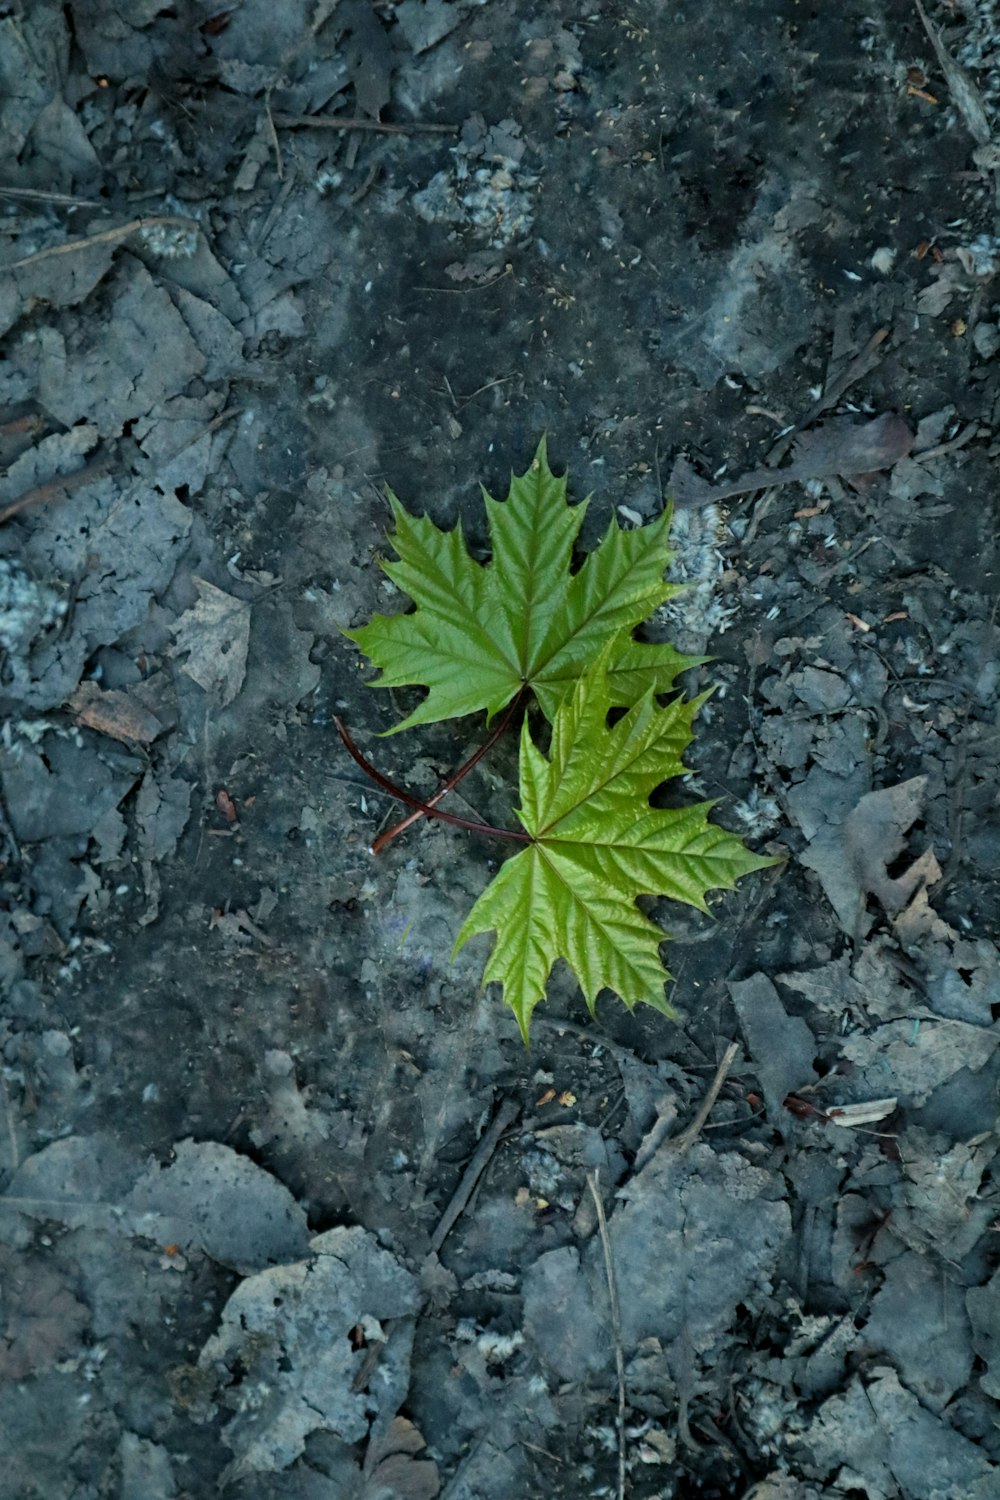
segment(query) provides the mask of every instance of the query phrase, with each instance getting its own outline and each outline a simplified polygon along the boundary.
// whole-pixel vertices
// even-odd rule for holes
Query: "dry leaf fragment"
[[[138,919],[141,926],[149,925],[158,916],[161,885],[157,864],[174,852],[188,818],[193,785],[176,776],[171,776],[164,770],[157,772],[151,768],[144,777],[136,800],[136,825],[138,832],[140,859],[147,901],[146,911]]]
[[[426,1447],[425,1440],[411,1421],[396,1415],[386,1433],[372,1439],[365,1458],[364,1473],[368,1482],[363,1494],[375,1497],[390,1493],[397,1500],[432,1500],[440,1493],[440,1478],[436,1464],[430,1457],[422,1458],[417,1457]]]
[[[223,707],[232,702],[243,684],[248,649],[251,605],[226,593],[201,578],[193,577],[199,596],[197,603],[180,617],[172,628],[176,643],[169,653],[173,656],[189,653],[187,662],[180,668]]]
[[[923,812],[927,777],[923,776],[863,795],[847,817],[819,828],[800,857],[800,862],[816,872],[845,932],[867,934],[873,919],[864,909],[865,896],[873,893],[885,911],[893,917],[903,911],[919,888],[941,877],[932,864],[918,859],[897,879],[888,874],[906,845],[906,832]]]
[[[220,788],[217,792],[215,798],[215,804],[218,811],[230,825],[238,823],[238,813],[232,798],[225,788]]]
[[[860,1086],[876,1088],[887,1082],[909,1108],[919,1108],[928,1100],[936,1088],[964,1069],[976,1074],[991,1061],[999,1041],[992,1028],[946,1018],[933,1017],[925,1013],[922,1018],[901,1018],[881,1024],[868,1034],[856,1033],[842,1043],[842,1057],[855,1065],[855,1076]]]
[[[831,417],[800,433],[796,439],[791,462],[782,467],[760,467],[717,486],[700,479],[687,459],[678,457],[668,481],[668,489],[676,505],[681,507],[711,503],[760,489],[784,484],[840,476],[853,482],[865,475],[891,468],[911,451],[914,435],[902,418],[890,412],[859,423],[850,417]]]
[[[151,744],[163,730],[163,725],[153,713],[133,699],[128,693],[116,690],[102,690],[94,681],[82,682],[67,701],[67,706],[76,716],[78,723],[126,743]]]
[[[863,1103],[829,1106],[825,1112],[826,1118],[830,1123],[843,1127],[850,1128],[879,1122],[891,1115],[896,1108],[898,1101],[896,1097],[888,1097]]]
[[[76,1298],[56,1267],[38,1259],[30,1259],[3,1246],[0,1250],[0,1271],[2,1275],[4,1295],[0,1316],[0,1378],[5,1382],[18,1382],[58,1366],[59,1362],[79,1351],[81,1338],[90,1320],[88,1309]]]
[[[864,795],[844,823],[843,833],[845,850],[862,890],[874,894],[888,913],[894,915],[904,908],[920,885],[941,878],[935,861],[915,861],[908,871],[894,880],[888,874],[888,869],[904,850],[906,832],[923,812],[927,778],[922,776]]]

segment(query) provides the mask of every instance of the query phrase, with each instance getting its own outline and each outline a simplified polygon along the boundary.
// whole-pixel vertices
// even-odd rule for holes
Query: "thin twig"
[[[679,1134],[667,1143],[665,1149],[678,1155],[684,1155],[694,1143],[704,1126],[716,1101],[730,1069],[739,1051],[739,1044],[733,1041],[727,1047],[708,1092],[690,1124]]]
[[[499,723],[487,739],[476,751],[427,801],[427,807],[435,807],[452,790],[458,785],[500,738],[509,724],[521,698],[521,690],[515,696]],[[425,815],[417,811],[413,811],[403,819],[381,834],[372,845],[372,854],[377,855],[396,837],[418,821]]]
[[[78,488],[113,472],[115,466],[109,458],[96,461],[67,476],[61,476],[34,487],[24,493],[0,512],[0,526],[21,511],[30,506],[61,498]],[[173,462],[195,444],[212,434],[227,422],[243,414],[243,407],[230,407],[221,412],[163,462],[152,476],[142,476],[120,496],[109,514],[113,514],[144,487],[153,482],[159,472]],[[101,523],[106,524],[108,517]]]
[[[10,1096],[5,1082],[0,1076],[0,1094],[2,1092],[8,1137],[8,1152],[11,1170],[16,1171],[20,1164],[21,1158],[17,1129],[17,1120],[11,1104]]]
[[[412,122],[408,123],[388,123],[360,117],[336,116],[323,117],[304,115],[274,114],[273,125],[285,128],[330,129],[344,131],[373,132],[391,134],[430,133],[458,135],[461,127],[448,124]]]
[[[134,219],[123,225],[75,240],[46,248],[0,268],[4,271],[11,271],[55,256],[86,249],[102,243],[111,243],[125,238],[138,231],[155,226],[175,227],[200,231],[201,227],[196,220],[178,216],[164,215],[153,215]]]
[[[270,106],[270,89],[265,93],[264,105],[272,147],[276,158],[276,174],[279,182],[284,179],[283,161],[280,143],[275,126],[274,118]]]
[[[475,283],[463,286],[450,287],[415,284],[411,290],[429,293],[437,293],[455,295],[467,295],[489,289],[509,276],[513,276],[513,266],[509,261],[503,269],[487,281]]]
[[[74,472],[32,487],[0,511],[0,526],[26,508],[64,497],[76,489],[106,476],[113,467],[111,459],[101,459]]]
[[[518,1116],[520,1106],[512,1099],[505,1099],[469,1161],[459,1185],[442,1215],[431,1237],[430,1244],[431,1252],[435,1254],[439,1252],[446,1238],[469,1202],[476,1184],[483,1173],[496,1149],[503,1134]]]
[[[618,1441],[618,1500],[624,1500],[626,1483],[626,1459],[625,1426],[626,1400],[624,1357],[621,1328],[620,1306],[609,1237],[599,1182],[599,1172],[596,1168],[587,1178],[596,1209],[609,1295],[618,1389],[617,1433]]]
[[[958,64],[945,47],[940,34],[930,21],[920,0],[914,0],[915,7],[934,50],[955,104],[969,131],[979,146],[989,145],[992,138],[991,126],[981,95],[966,70]]]
[[[424,816],[452,824],[470,831],[529,844],[532,837],[524,830],[504,829],[444,812],[413,796],[384,776],[366,759],[354,743],[340,718],[334,715],[333,721],[344,745],[355,761],[378,786],[395,798],[410,806]]]
[[[46,422],[37,414],[29,414],[0,423],[0,438],[15,437],[21,434],[29,434],[33,436],[44,428]]]
[[[871,371],[884,356],[879,352],[891,333],[889,327],[881,327],[875,331],[863,348],[835,371],[827,381],[821,394],[806,413],[784,431],[766,455],[765,462],[769,467],[777,465],[791,446],[795,438],[841,398],[852,385]]]
[[[49,203],[67,207],[91,207],[100,208],[107,207],[101,201],[42,190],[5,184],[0,187],[0,198],[13,198],[29,201]]]
[[[550,1451],[522,1437],[520,1440],[522,1446],[550,1460],[560,1466],[564,1466],[566,1461]]]
[[[351,1388],[354,1393],[364,1391],[374,1373],[386,1344],[385,1340],[373,1340],[366,1349],[362,1361],[355,1373],[351,1383]]]
[[[515,376],[508,376],[495,379],[480,386],[467,396],[456,401],[452,394],[452,398],[456,413],[482,393],[513,380]]]
[[[373,162],[365,179],[349,196],[349,201],[353,207],[360,203],[367,195],[377,180],[381,171],[381,166],[379,162]]]
[[[947,455],[959,450],[968,444],[979,433],[979,422],[970,422],[952,440],[912,454],[915,461],[920,462]]]
[[[269,237],[296,183],[296,169],[294,163],[285,178],[280,189],[259,230],[253,233],[252,242],[256,250],[260,250]]]

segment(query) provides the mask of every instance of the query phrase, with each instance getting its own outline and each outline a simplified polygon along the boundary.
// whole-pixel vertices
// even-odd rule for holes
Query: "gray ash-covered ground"
[[[251,0],[25,1],[0,8],[0,461],[0,1048],[0,1496],[10,1500],[365,1500],[525,1500],[529,1497],[988,1500],[1000,1487],[1000,1035],[996,413],[1000,396],[1000,16],[992,3],[896,0],[519,6],[510,0]],[[700,915],[661,904],[680,1021],[604,999],[593,1022],[568,974],[558,972],[525,1051],[512,1015],[479,986],[485,941],[449,961],[455,933],[499,855],[485,840],[442,825],[417,827],[373,861],[366,849],[393,810],[339,747],[335,713],[384,769],[423,796],[474,750],[482,725],[465,721],[378,741],[408,704],[368,689],[360,656],[340,632],[398,604],[382,575],[389,483],[408,506],[486,543],[477,481],[501,495],[544,433],[576,499],[593,492],[584,541],[678,500],[676,573],[692,586],[650,629],[714,660],[685,686],[719,688],[701,716],[689,787],[756,848],[788,857]],[[462,785],[458,811],[509,817],[516,748],[503,740]],[[707,1120],[689,1131],[731,1041],[738,1046]]]

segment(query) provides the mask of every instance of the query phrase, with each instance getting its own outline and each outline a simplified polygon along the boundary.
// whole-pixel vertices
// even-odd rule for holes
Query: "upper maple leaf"
[[[492,718],[527,684],[549,720],[608,641],[619,637],[621,644],[607,671],[611,703],[627,707],[651,685],[657,694],[669,690],[679,672],[705,659],[685,656],[667,644],[644,644],[631,640],[630,631],[680,588],[663,581],[670,556],[666,544],[670,513],[632,531],[622,531],[614,518],[598,547],[572,572],[573,551],[588,503],[568,506],[565,476],[558,478],[549,469],[544,438],[527,473],[512,477],[507,501],[499,502],[484,492],[492,556],[485,566],[470,557],[460,525],[445,533],[429,519],[411,516],[389,491],[396,529],[390,538],[399,560],[382,564],[389,577],[418,607],[411,613],[375,616],[366,626],[345,632],[382,671],[375,687],[426,686],[429,693],[421,704],[390,732],[485,710]]]
[[[604,651],[555,714],[548,760],[535,746],[525,718],[520,746],[520,820],[533,842],[506,863],[473,906],[457,937],[456,952],[475,934],[496,929],[496,940],[484,971],[484,981],[499,981],[527,1041],[531,1013],[543,995],[556,958],[563,958],[574,971],[592,1013],[601,988],[613,989],[630,1009],[642,1002],[672,1016],[663,991],[669,976],[658,955],[665,935],[636,905],[636,896],[660,894],[706,911],[705,894],[712,889],[730,888],[744,875],[777,862],[748,852],[736,837],[708,821],[711,801],[676,810],[653,809],[648,800],[655,787],[686,770],[680,757],[692,738],[692,719],[708,695],[659,708],[653,687],[611,728],[606,721],[614,700],[608,661],[614,662],[614,644]]]

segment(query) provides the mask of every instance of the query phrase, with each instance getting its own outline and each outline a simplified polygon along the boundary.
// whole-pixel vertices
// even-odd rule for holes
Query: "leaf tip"
[[[540,474],[545,478],[555,481],[561,488],[564,495],[568,484],[569,471],[567,467],[559,477],[552,470],[548,459],[547,436],[547,431],[543,431],[528,469],[524,475],[516,476],[512,473],[512,481],[519,477],[523,480],[530,474]]]
[[[518,1002],[509,998],[506,1003],[513,1012],[516,1019],[523,1043],[526,1049],[530,1049],[530,1026],[531,1018],[537,1002]]]

